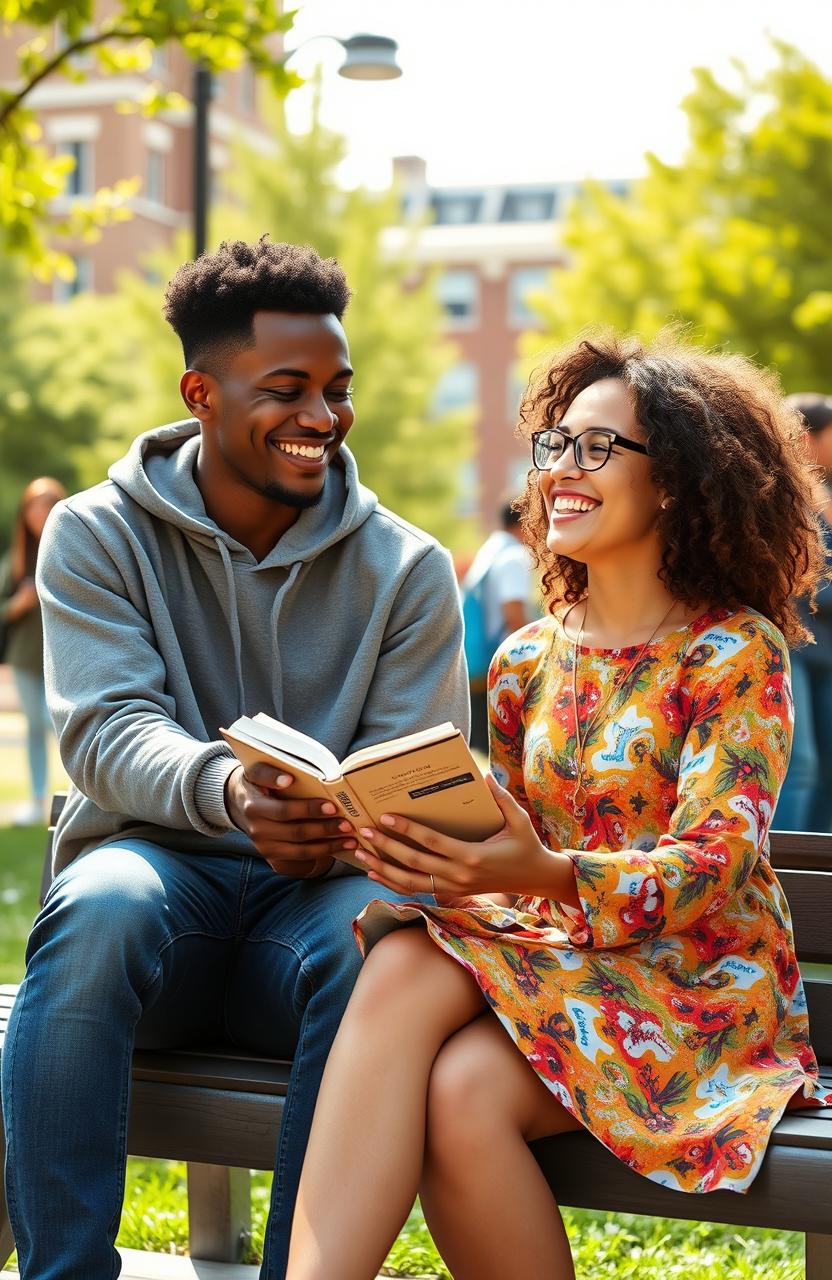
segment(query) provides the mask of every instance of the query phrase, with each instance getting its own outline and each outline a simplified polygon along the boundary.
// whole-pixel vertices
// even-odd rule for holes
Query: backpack
[[[460,590],[462,615],[464,627],[464,651],[470,681],[485,679],[491,660],[502,638],[502,635],[492,636],[487,633],[483,595],[487,573],[487,569],[472,582],[464,580]]]

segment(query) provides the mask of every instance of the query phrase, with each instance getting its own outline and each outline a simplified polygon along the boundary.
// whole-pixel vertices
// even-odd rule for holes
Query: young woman
[[[26,825],[45,821],[47,817],[47,783],[48,779],[47,740],[51,726],[46,706],[43,669],[43,642],[41,616],[34,578],[39,542],[48,514],[56,503],[67,496],[64,486],[53,477],[39,477],[28,484],[22,494],[12,536],[12,545],[0,568],[0,616],[6,628],[6,640],[3,660],[11,665],[19,700],[27,723],[27,747],[30,781],[30,800],[15,816],[16,825]]]
[[[768,376],[740,357],[708,355],[672,342],[646,349],[634,339],[583,340],[556,359],[526,395],[522,429],[531,440],[533,463],[523,509],[527,536],[543,565],[549,617],[517,632],[497,652],[490,671],[492,789],[506,819],[502,832],[483,844],[466,844],[389,814],[369,836],[376,852],[365,857],[369,876],[405,894],[434,893],[438,905],[372,903],[355,924],[367,959],[328,1062],[302,1177],[290,1251],[289,1280],[370,1280],[419,1194],[435,1242],[456,1280],[499,1280],[519,1274],[562,1280],[575,1274],[559,1212],[527,1143],[583,1125],[626,1164],[648,1178],[684,1191],[746,1190],[758,1170],[771,1130],[791,1100],[822,1102],[786,904],[767,858],[767,832],[790,752],[791,714],[786,643],[804,638],[792,595],[813,594],[822,556],[798,421]]]

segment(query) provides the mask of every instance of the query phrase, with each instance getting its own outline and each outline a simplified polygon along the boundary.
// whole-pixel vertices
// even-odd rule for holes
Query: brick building
[[[527,448],[515,439],[513,429],[526,377],[517,350],[519,335],[534,329],[538,321],[529,304],[529,295],[554,287],[554,274],[565,260],[559,237],[560,218],[577,185],[573,183],[500,184],[476,187],[433,187],[427,182],[425,161],[418,157],[400,157],[393,163],[403,198],[402,226],[389,229],[386,242],[393,248],[413,236],[412,223],[418,223],[416,254],[419,263],[437,270],[439,297],[446,315],[447,333],[458,349],[458,359],[447,373],[437,393],[437,409],[472,406],[476,415],[477,447],[475,461],[464,481],[464,510],[478,513],[484,528],[492,527],[505,491],[518,491],[528,468]]]

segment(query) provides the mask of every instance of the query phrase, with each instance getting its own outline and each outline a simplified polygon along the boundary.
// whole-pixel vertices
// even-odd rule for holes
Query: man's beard
[[[323,497],[325,485],[321,485],[320,489],[313,493],[301,493],[274,482],[268,482],[261,491],[265,497],[276,503],[300,510],[311,508],[319,504]]]

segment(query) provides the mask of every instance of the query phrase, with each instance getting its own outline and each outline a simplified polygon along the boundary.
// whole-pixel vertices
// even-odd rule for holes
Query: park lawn
[[[637,1217],[632,1215],[566,1210],[564,1215],[576,1260],[579,1280],[669,1280],[700,1280],[705,1273],[715,1280],[802,1280],[804,1274],[802,1236],[794,1233]],[[126,1192],[118,1245],[129,1248],[184,1253],[187,1247],[187,1202],[184,1163],[129,1159]],[[21,829],[0,828],[0,983],[18,982],[22,976],[25,941],[36,910],[45,839],[44,827]],[[439,1259],[417,1206],[388,1258],[386,1273],[391,1276],[428,1276],[447,1280],[449,1274]],[[271,1175],[257,1172],[253,1178],[253,1231],[247,1261],[259,1262],[262,1255],[263,1229],[269,1201]]]
[[[38,907],[38,900],[46,837],[46,828],[40,826],[28,828],[0,828],[0,984],[20,982],[23,974],[26,939]]]
[[[634,1215],[565,1210],[564,1215],[580,1280],[700,1280],[705,1275],[717,1280],[804,1280],[802,1236],[793,1233],[640,1217]],[[123,1247],[185,1252],[187,1245],[185,1164],[130,1160],[127,1193],[118,1243]],[[401,1277],[435,1277],[448,1280],[449,1274],[437,1254],[417,1204],[387,1260],[384,1274]],[[256,1173],[253,1178],[253,1236],[246,1260],[257,1264],[262,1258],[263,1229],[269,1201],[271,1175]]]

